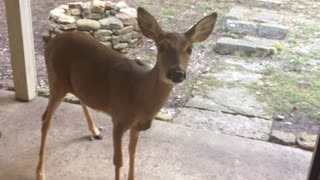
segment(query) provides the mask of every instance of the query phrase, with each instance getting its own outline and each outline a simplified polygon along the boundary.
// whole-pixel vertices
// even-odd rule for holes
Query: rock
[[[72,16],[65,15],[61,16],[57,19],[56,20],[57,23],[66,24],[70,24],[75,23],[75,18]]]
[[[109,17],[107,18],[106,18],[99,20],[102,29],[111,29],[118,30],[123,28],[124,26],[122,22],[118,19],[114,17]]]
[[[50,21],[48,23],[48,29],[51,33],[52,32],[56,29],[59,29],[61,25],[59,24],[54,23],[56,22]]]
[[[219,80],[229,82],[234,82],[246,84],[251,84],[255,82],[256,82],[263,77],[261,74],[254,73],[246,71],[238,71],[230,70],[226,70],[214,74],[214,77],[218,79]]]
[[[75,30],[76,29],[76,25],[73,23],[71,24],[61,25],[60,28],[61,30],[66,31]]]
[[[80,102],[78,98],[74,95],[70,93],[69,93],[64,97],[64,101],[67,102],[75,104],[80,104]]]
[[[119,1],[121,2],[116,3],[114,7],[114,8],[116,11],[120,11],[120,10],[125,8],[129,8],[127,4],[123,1]]]
[[[113,48],[117,50],[123,49],[128,47],[128,43],[118,43],[120,44],[113,45]]]
[[[246,4],[252,6],[264,8],[269,9],[277,9],[281,7],[282,6],[282,2],[277,0],[240,0],[238,1],[242,3],[242,4]]]
[[[60,5],[58,8],[63,9],[66,11],[69,9],[69,6],[65,4]]]
[[[55,35],[65,32],[60,29],[54,29],[53,33],[54,33]]]
[[[99,29],[100,27],[100,23],[98,21],[86,19],[80,19],[76,21],[77,29],[81,31],[92,31],[90,30],[94,31]]]
[[[104,14],[105,8],[106,1],[105,3],[105,1],[97,0],[93,0],[91,6],[91,8],[90,9],[92,13],[95,13]]]
[[[283,26],[281,25],[277,25],[264,23],[259,26],[258,34],[260,37],[264,37],[270,39],[281,39],[285,38],[287,34],[289,31],[288,27]]]
[[[214,49],[217,53],[225,55],[226,54],[233,54],[239,52],[243,52],[250,55],[255,54],[262,57],[271,55],[275,54],[276,50],[274,47],[265,45],[261,43],[262,42],[258,40],[256,41],[251,41],[243,39],[235,39],[224,37],[222,37],[217,41],[215,49]]]
[[[49,89],[45,89],[41,88],[37,90],[38,92],[38,96],[47,97],[49,97],[50,94]]]
[[[232,8],[231,8],[229,12],[224,18],[224,23],[226,23],[228,19],[229,20],[239,20],[243,18],[250,10],[242,6],[236,6]]]
[[[129,46],[127,47],[132,48],[137,47],[139,43],[139,40],[137,39],[133,39],[129,42]]]
[[[76,16],[80,16],[82,12],[81,11],[80,9],[70,9],[70,11],[71,15]]]
[[[119,36],[120,43],[121,42],[130,42],[132,39],[132,33],[130,33],[123,35]]]
[[[106,1],[105,8],[107,10],[113,10],[115,5],[116,4],[111,1]]]
[[[113,10],[108,11],[111,12],[109,14],[113,16],[117,16],[115,15],[119,13],[120,12]]]
[[[237,114],[252,117],[257,117],[269,120],[271,120],[272,116],[268,110],[268,106],[265,104],[258,101],[255,96],[250,94],[247,89],[234,87],[233,88],[219,87],[220,88],[211,87],[209,88],[203,88],[203,93],[201,93],[206,95],[205,96],[197,95],[187,102],[186,107],[204,109],[212,111],[219,111],[233,114]]]
[[[54,20],[56,20],[61,17],[64,16],[65,16],[65,12],[66,12],[64,9],[60,8],[56,8],[52,10],[51,10],[49,14],[50,18]]]
[[[272,130],[271,133],[270,137],[270,141],[278,144],[287,145],[295,145],[296,141],[296,138],[294,134],[290,133],[288,133],[276,130]]]
[[[137,23],[136,19],[128,16],[128,15],[123,13],[119,13],[115,15],[115,17],[122,21],[125,26],[129,26]]]
[[[120,43],[120,37],[118,36],[114,36],[113,34],[112,39],[112,43],[114,47],[115,45]]]
[[[138,32],[134,31],[132,33],[132,37],[133,39],[137,39],[142,38],[142,34]]]
[[[99,42],[102,44],[108,47],[112,47],[112,43],[109,41],[105,41],[107,42]]]
[[[114,33],[116,35],[122,35],[127,34],[133,31],[133,26],[127,26],[119,30],[115,30]]]
[[[313,151],[314,150],[316,145],[317,137],[316,135],[311,135],[306,133],[302,133],[297,135],[297,140],[296,138],[298,146],[304,149]]]
[[[50,32],[46,31],[42,34],[43,41],[44,40],[46,42],[47,42],[51,39],[51,35]],[[1,89],[1,88],[0,87],[0,89]]]
[[[110,36],[114,33],[112,31],[108,30],[98,30],[94,32],[94,37],[98,37],[96,38],[106,36]]]
[[[137,10],[134,8],[124,8],[119,10],[121,11],[119,12],[126,14],[131,18],[137,18]]]
[[[84,3],[80,2],[75,2],[73,3],[68,3],[69,8],[72,9],[81,9],[82,8],[82,4]]]
[[[155,119],[165,121],[171,121],[173,117],[171,114],[162,112],[160,112],[156,115]]]
[[[223,133],[225,134],[238,136],[253,139],[267,141],[269,140],[269,134],[271,127],[271,121],[267,121],[263,119],[257,118],[249,118],[244,116],[238,115],[225,114],[225,113],[202,110],[190,108],[182,108],[177,118],[174,118],[173,121],[175,123],[184,125],[190,127],[196,128],[202,130],[208,130]]]
[[[122,49],[118,50],[119,52],[125,54],[129,52],[129,49],[127,48]]]
[[[104,42],[108,41],[112,39],[112,36],[99,36],[101,37],[96,37],[97,40]]]
[[[281,121],[285,119],[285,116],[281,115],[277,115],[275,118],[275,120],[280,121]]]
[[[91,13],[82,13],[83,17],[86,19],[99,20],[104,18],[107,16],[104,14],[97,13],[93,13],[89,12]]]
[[[226,24],[225,22],[225,27],[228,32],[242,34],[256,35],[258,30],[258,26],[255,24],[250,22],[235,20],[227,20]]]

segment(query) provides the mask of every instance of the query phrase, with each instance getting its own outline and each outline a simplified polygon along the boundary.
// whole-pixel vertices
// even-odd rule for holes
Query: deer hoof
[[[95,136],[94,135],[94,139],[98,140],[102,140],[103,138],[104,137],[100,134]]]

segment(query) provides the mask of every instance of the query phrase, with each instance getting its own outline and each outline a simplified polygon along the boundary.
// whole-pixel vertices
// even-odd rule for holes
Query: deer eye
[[[188,47],[187,49],[187,53],[190,54],[192,53],[192,47]]]

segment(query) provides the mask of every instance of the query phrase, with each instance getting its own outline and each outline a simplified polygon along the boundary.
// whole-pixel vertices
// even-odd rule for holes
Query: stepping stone
[[[227,20],[224,26],[225,26],[225,28],[228,32],[240,34],[252,35],[256,35],[258,31],[258,25],[254,23],[246,21],[232,20]]]
[[[218,88],[210,87],[203,90],[203,95],[197,95],[190,100],[185,106],[188,107],[208,110],[213,111],[219,111],[232,114],[241,115],[249,117],[257,117],[270,120],[272,118],[272,114],[268,112],[268,108],[266,104],[261,102],[257,101],[256,97],[250,94],[247,89],[243,88],[235,88],[237,87],[231,88],[222,87]]]
[[[238,53],[238,52],[242,52],[249,55],[255,54],[257,56],[263,57],[275,54],[276,50],[277,49],[269,45],[263,44],[263,40],[257,39],[253,40],[241,39],[235,39],[226,37],[222,37],[217,41],[216,46],[214,49],[217,53],[224,55]]]
[[[242,3],[242,4],[251,6],[263,8],[270,9],[277,9],[281,8],[281,7],[283,4],[283,2],[278,0],[240,0],[238,1]]]
[[[217,72],[219,73],[214,73],[213,76],[219,80],[227,82],[232,82],[246,84],[251,84],[258,81],[259,80],[263,77],[261,74],[258,74],[246,71],[240,71],[228,70],[224,70],[226,71]]]
[[[272,122],[263,119],[257,118],[249,118],[244,116],[227,114],[219,112],[215,112],[190,108],[182,108],[177,118],[175,118],[172,122],[194,128],[222,133],[225,134],[243,137],[253,139],[267,141],[269,140],[269,134],[271,127]]]
[[[284,39],[287,35],[289,31],[289,28],[285,26],[272,24],[271,24],[264,23],[259,26],[258,34],[261,38],[262,37],[270,39]]]

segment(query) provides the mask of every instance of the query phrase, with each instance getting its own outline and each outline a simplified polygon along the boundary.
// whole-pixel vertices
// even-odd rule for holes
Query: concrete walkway
[[[136,180],[242,180],[267,180],[305,180],[307,175],[312,153],[298,149],[264,142],[198,130],[170,123],[156,121],[150,130],[142,133],[138,148],[136,164]],[[52,127],[49,132],[46,167],[47,180],[114,180],[114,171],[112,161],[112,149],[111,126],[109,118],[102,114],[94,112],[92,114],[98,125],[105,126],[104,137],[103,141],[88,141],[89,132],[80,106],[64,103],[59,108],[53,121]],[[40,118],[47,104],[47,99],[37,98],[29,103],[25,103],[14,101],[14,93],[0,90],[0,131],[2,135],[0,139],[0,179],[7,180],[32,180],[35,176],[35,170],[38,159],[38,155],[40,140]],[[128,158],[127,153],[125,149],[124,166],[122,173],[123,178],[127,177],[127,168]],[[127,149],[127,135],[123,147]]]

